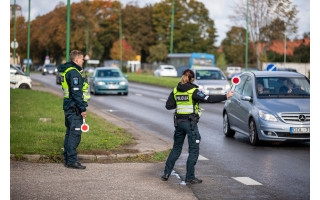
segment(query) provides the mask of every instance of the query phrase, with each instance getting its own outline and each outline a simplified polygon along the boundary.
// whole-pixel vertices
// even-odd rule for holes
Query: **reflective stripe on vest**
[[[71,67],[69,68],[62,73],[61,74],[62,78],[63,77],[62,85],[61,83],[63,92],[64,95],[64,98],[69,98],[69,87],[66,80],[66,76],[65,76],[68,71],[75,69],[81,76],[83,78],[82,74],[81,74],[79,70],[74,67]],[[83,95],[82,97],[85,102],[87,102],[89,101],[91,97],[89,92],[88,89],[89,86],[85,81],[82,88]]]
[[[185,92],[178,91],[177,88],[174,88],[173,93],[174,93],[174,97],[177,105],[177,110],[176,108],[177,114],[190,114],[195,113],[201,116],[202,113],[198,103],[195,103],[195,106],[192,98],[193,92],[198,88],[193,88]]]

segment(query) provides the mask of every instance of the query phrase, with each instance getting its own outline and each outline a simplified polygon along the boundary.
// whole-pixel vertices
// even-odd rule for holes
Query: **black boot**
[[[67,168],[81,169],[85,169],[87,167],[80,164],[82,163],[76,162],[76,163],[70,164],[67,165]]]
[[[185,180],[186,184],[197,184],[202,183],[202,180],[197,178],[193,178],[195,179],[191,179],[187,180],[186,178],[186,182]]]
[[[165,174],[160,178],[164,181],[167,181],[170,175],[169,174]]]

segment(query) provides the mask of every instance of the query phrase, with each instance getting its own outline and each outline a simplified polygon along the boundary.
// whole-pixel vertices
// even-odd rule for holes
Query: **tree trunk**
[[[261,70],[262,70],[262,64],[261,66],[260,56],[259,45],[258,44],[260,43],[256,42],[255,43],[256,54],[257,64],[257,68]]]

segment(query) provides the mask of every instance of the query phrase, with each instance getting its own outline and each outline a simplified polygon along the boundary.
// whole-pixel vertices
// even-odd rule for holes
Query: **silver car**
[[[224,74],[219,68],[215,67],[195,67],[197,68],[192,68],[195,74],[195,79],[194,83],[199,86],[199,89],[203,91],[206,95],[221,95],[226,94],[226,92],[230,89],[230,85],[229,82]]]
[[[252,145],[256,145],[261,141],[310,141],[310,82],[308,78],[301,74],[292,72],[279,72],[256,71],[252,72],[245,72],[240,75],[241,82],[235,87],[233,96],[226,101],[223,112],[223,131],[226,137],[232,137],[238,132],[248,136]]]

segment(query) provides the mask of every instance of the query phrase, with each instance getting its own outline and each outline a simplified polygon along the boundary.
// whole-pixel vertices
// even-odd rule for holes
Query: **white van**
[[[10,66],[10,88],[16,89],[15,88],[31,89],[32,87],[32,81],[30,77],[26,76],[27,75],[15,66],[11,65]]]
[[[241,72],[241,67],[235,66],[229,66],[231,67],[227,67],[226,72],[228,80],[229,79],[231,79],[234,74],[242,73]]]

